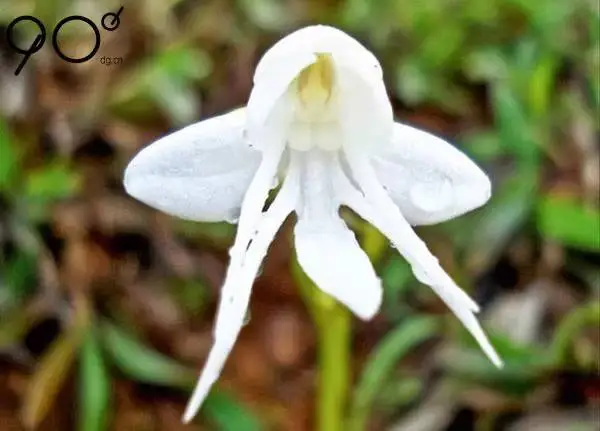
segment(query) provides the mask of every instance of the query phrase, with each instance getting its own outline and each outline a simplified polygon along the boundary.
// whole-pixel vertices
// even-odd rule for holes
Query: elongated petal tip
[[[433,287],[447,304],[451,310],[475,339],[485,354],[494,365],[498,368],[503,368],[503,362],[490,341],[473,311],[469,309],[467,302],[464,302],[464,298],[469,298],[465,293],[463,300],[463,304],[457,303],[455,299],[459,299],[457,295],[458,291],[463,292],[459,287],[451,288],[449,286],[437,287]]]
[[[192,404],[190,401],[186,407],[185,411],[181,419],[182,423],[185,424],[189,424],[194,420],[200,409],[200,405]]]
[[[182,417],[182,423],[187,424],[191,423],[191,422],[194,418],[197,412],[190,409],[191,410],[187,410],[190,408],[188,407],[184,413],[184,414]]]
[[[182,420],[185,424],[191,422],[198,413],[212,386],[219,376],[226,360],[232,348],[233,343],[223,343],[215,342],[210,352],[205,365],[183,415]]]
[[[202,404],[204,401],[213,383],[211,382],[207,384],[205,376],[201,376],[199,381],[190,400],[187,405],[182,418],[182,422],[186,424],[190,423],[195,417],[198,413]]]
[[[500,369],[502,369],[504,366],[504,362],[494,350],[494,354],[490,359],[495,366]]]
[[[500,369],[504,368],[504,363],[495,349],[490,342],[486,338],[485,342],[478,340],[481,347],[485,354],[492,363],[495,366]]]
[[[504,363],[500,356],[497,352],[492,344],[486,336],[482,339],[478,339],[479,344],[486,355],[493,364],[495,366],[500,369],[504,368]]]

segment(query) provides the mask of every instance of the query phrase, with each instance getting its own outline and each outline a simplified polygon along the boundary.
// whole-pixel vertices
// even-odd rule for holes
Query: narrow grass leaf
[[[193,386],[196,376],[194,371],[182,365],[170,358],[146,346],[140,341],[123,329],[105,320],[101,325],[102,344],[119,370],[129,377],[144,383],[189,389]]]
[[[415,347],[419,344],[435,335],[439,329],[438,320],[429,316],[412,318],[402,323],[387,334],[375,348],[364,367],[357,385],[355,391],[350,412],[349,429],[354,431],[365,430],[373,402],[380,389],[391,374],[395,365]]]
[[[183,389],[187,391],[191,391],[195,383],[197,375],[195,371],[148,347],[124,330],[112,323],[106,321],[101,324],[102,344],[117,367],[126,375],[140,382]],[[218,429],[226,431],[258,431],[262,429],[256,416],[232,397],[221,392],[212,391],[202,406],[202,412],[208,420],[218,425]]]
[[[520,344],[501,334],[488,333],[490,341],[504,362],[504,367],[498,370],[479,350],[474,340],[465,338],[465,343],[469,345],[469,349],[453,349],[448,352],[445,358],[445,363],[450,375],[466,383],[474,383],[488,386],[510,395],[517,396],[523,396],[538,384],[544,373],[552,368],[552,360],[541,347]]]
[[[108,429],[108,412],[110,392],[110,380],[105,365],[101,350],[96,328],[91,328],[86,335],[80,350],[79,361],[79,395],[80,399],[79,422],[79,431],[102,431]]]
[[[600,326],[600,305],[596,302],[592,302],[577,308],[564,317],[555,331],[552,342],[551,347],[552,356],[556,366],[564,366],[569,365],[571,357],[573,342],[579,333],[584,327],[597,328]],[[596,356],[595,360],[591,364],[593,368],[596,368],[598,357]]]
[[[79,327],[73,326],[66,331],[62,333],[40,360],[34,373],[29,380],[24,399],[21,413],[22,421],[25,427],[32,430],[37,428],[47,415],[56,401],[57,397],[67,378],[76,356],[81,339],[81,331]]]

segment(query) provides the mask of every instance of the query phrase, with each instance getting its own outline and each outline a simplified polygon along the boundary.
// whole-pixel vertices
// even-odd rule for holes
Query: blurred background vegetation
[[[158,213],[127,197],[120,182],[125,164],[141,147],[171,130],[243,104],[248,96],[254,67],[261,54],[280,36],[309,23],[328,23],[346,30],[375,52],[381,60],[397,119],[446,137],[476,160],[491,176],[495,191],[489,205],[458,220],[418,230],[447,270],[484,307],[483,320],[507,367],[495,370],[438,298],[414,279],[402,258],[389,246],[375,263],[386,287],[383,311],[370,323],[354,322],[352,390],[348,410],[348,430],[434,431],[439,430],[597,430],[600,418],[600,231],[599,201],[600,27],[597,0],[169,0],[91,1],[0,0],[0,406],[1,430],[311,430],[314,422],[315,330],[290,276],[290,226],[279,234],[255,289],[248,322],[220,381],[195,424],[182,426],[180,419],[189,391],[208,351],[216,301],[235,227],[227,224],[189,224]],[[61,18],[79,13],[100,24],[101,16],[124,5],[119,28],[111,33],[101,29],[102,47],[92,60],[78,65],[63,62],[51,48],[51,31]],[[32,57],[18,77],[13,74],[22,58],[8,47],[4,30],[20,15],[37,15],[49,32],[44,48]],[[88,54],[94,42],[88,26],[72,22],[59,34],[62,51],[74,57]],[[16,31],[26,47],[38,30],[24,22]],[[355,221],[357,231],[368,229]]]

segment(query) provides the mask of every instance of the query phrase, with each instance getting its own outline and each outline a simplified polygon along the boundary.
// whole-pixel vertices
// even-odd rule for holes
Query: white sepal
[[[124,185],[128,194],[154,208],[185,219],[210,222],[236,219],[239,215],[241,203],[248,186],[258,167],[261,159],[260,153],[250,148],[243,140],[243,129],[246,120],[245,109],[240,109],[230,113],[202,121],[159,139],[139,152],[127,166],[124,176]]]
[[[336,63],[347,67],[350,66],[360,74],[362,78],[369,81],[382,79],[382,70],[378,60],[372,53],[356,40],[342,31],[332,27],[323,25],[315,25],[302,28],[288,35],[276,43],[266,52],[258,63],[254,77],[254,85],[265,82],[273,77],[275,73],[283,68],[287,68],[286,63],[293,63],[297,62],[296,58],[304,58],[308,55],[321,54],[330,54]]]
[[[405,217],[413,225],[421,225],[438,223],[456,217],[483,205],[491,197],[491,184],[485,173],[463,153],[445,141],[431,134],[403,124],[394,123],[391,146],[383,147],[384,151],[372,159],[377,176]]]

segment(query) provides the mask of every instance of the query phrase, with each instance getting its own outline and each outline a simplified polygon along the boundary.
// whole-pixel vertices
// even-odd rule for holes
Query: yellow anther
[[[329,99],[331,95],[333,86],[333,68],[332,61],[329,55],[325,54],[317,54],[317,61],[303,70],[298,77],[298,90],[300,99],[304,105],[310,104],[321,105],[325,104]]]

